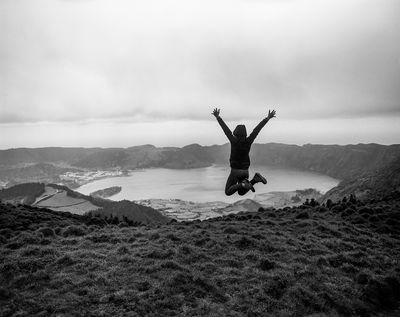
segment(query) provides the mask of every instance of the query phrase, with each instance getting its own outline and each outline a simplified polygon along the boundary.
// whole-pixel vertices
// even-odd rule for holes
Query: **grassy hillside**
[[[25,183],[23,184],[19,184],[9,188],[0,190],[0,200],[2,200],[16,203],[27,204],[31,204],[35,202],[36,198],[43,194],[45,191],[45,185],[42,183]]]
[[[126,221],[132,222],[138,224],[163,223],[168,223],[171,219],[163,215],[158,211],[150,207],[140,205],[130,201],[113,201],[85,195],[72,190],[65,186],[56,184],[29,183],[16,185],[12,187],[0,190],[0,198],[5,202],[30,205],[47,208],[56,211],[66,211],[75,214],[81,215],[89,213],[104,218],[112,218],[116,217],[120,220],[126,219]]]
[[[26,206],[14,207],[0,203],[0,315],[7,316],[55,315],[100,316],[262,316],[270,315],[301,316],[312,314],[325,314],[331,316],[399,316],[400,284],[400,194],[396,193],[379,201],[336,204],[329,209],[321,207],[301,207],[243,213],[216,218],[201,222],[191,222],[135,227],[122,227],[115,225],[92,224],[80,216],[43,211]]]
[[[386,166],[363,173],[353,178],[347,179],[339,183],[339,185],[330,190],[322,197],[321,201],[325,201],[329,199],[335,201],[350,194],[354,194],[361,199],[381,197],[391,192],[400,190],[400,157],[398,157]]]

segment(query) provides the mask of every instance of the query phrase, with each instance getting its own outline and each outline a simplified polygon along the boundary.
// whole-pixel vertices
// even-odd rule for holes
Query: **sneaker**
[[[255,190],[252,183],[247,179],[244,179],[241,184],[242,184],[242,187],[246,189],[250,189],[253,192],[255,192]]]
[[[252,181],[254,182],[252,183],[257,183],[262,182],[263,184],[267,184],[267,182],[266,178],[261,175],[261,174],[257,172],[256,174],[255,172],[255,174]]]

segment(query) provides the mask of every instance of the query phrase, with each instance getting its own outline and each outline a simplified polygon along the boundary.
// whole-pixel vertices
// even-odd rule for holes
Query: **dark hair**
[[[233,132],[233,135],[237,137],[247,137],[247,133],[245,125],[237,125],[237,126]]]

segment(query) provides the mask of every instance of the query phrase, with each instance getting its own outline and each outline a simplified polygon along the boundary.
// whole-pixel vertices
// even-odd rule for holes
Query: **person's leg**
[[[236,170],[232,169],[228,177],[225,188],[225,193],[228,197],[229,196],[235,193],[241,186],[241,184],[238,184],[237,174]]]
[[[249,175],[249,174],[248,170],[241,170],[241,172],[239,176],[239,181],[242,182],[246,179],[248,179]],[[241,196],[245,195],[250,189],[250,187],[244,188],[242,187],[238,189],[238,194]]]
[[[252,185],[253,185],[260,182],[264,184],[268,183],[267,182],[266,178],[261,175],[261,174],[257,172],[254,176],[252,180],[250,181]]]
[[[244,195],[250,189],[247,189],[243,188],[243,186],[242,181],[249,176],[248,172],[247,170],[243,170],[231,169],[230,175],[228,177],[225,188],[225,193],[228,197],[229,196],[233,194],[237,191],[241,191],[239,192],[244,194],[241,195]]]

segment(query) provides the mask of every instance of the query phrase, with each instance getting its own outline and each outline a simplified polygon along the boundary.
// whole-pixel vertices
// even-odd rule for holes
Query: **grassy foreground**
[[[399,316],[400,284],[400,203],[399,194],[383,201],[357,204],[343,203],[328,209],[321,207],[304,207],[236,214],[200,222],[175,223],[166,225],[134,227],[82,224],[77,217],[63,217],[61,213],[45,213],[27,206],[12,207],[2,204],[0,214],[0,316],[7,316],[211,316],[302,316],[306,315],[323,316],[357,315],[362,316]]]

